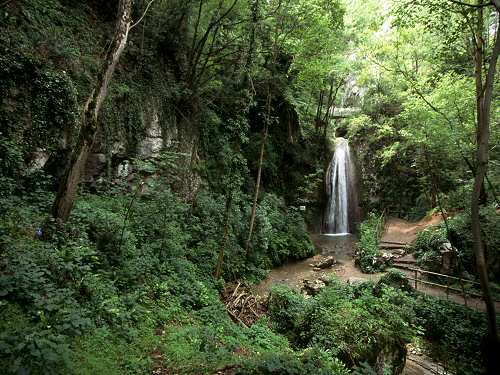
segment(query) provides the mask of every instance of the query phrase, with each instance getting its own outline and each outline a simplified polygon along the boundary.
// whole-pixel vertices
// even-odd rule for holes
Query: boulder
[[[452,274],[455,267],[455,263],[456,259],[455,255],[455,251],[453,247],[450,242],[446,242],[441,244],[439,248],[441,256],[441,266],[440,273],[445,274]]]
[[[348,284],[353,285],[359,285],[367,281],[368,280],[362,279],[364,278],[353,277],[349,277],[348,281]]]
[[[149,127],[146,130],[146,137],[139,143],[138,150],[138,155],[142,158],[157,157],[164,144],[163,139],[162,130],[160,126],[158,113],[155,112],[152,120]]]
[[[336,264],[337,263],[336,259],[332,256],[328,256],[326,257],[316,264],[316,267],[322,269],[329,268]]]
[[[308,279],[304,279],[303,281],[303,285],[302,289],[305,294],[314,296],[318,294],[326,285],[325,281],[321,279],[310,280]]]
[[[163,146],[163,139],[161,138],[157,138],[147,137],[140,143],[138,151],[138,155],[143,158],[146,158],[158,156],[159,153]]]
[[[406,253],[407,252],[403,249],[397,249],[392,252],[393,254],[399,257],[404,256]]]
[[[49,153],[42,149],[38,148],[31,156],[31,162],[30,160],[28,171],[30,172],[34,172],[43,168],[49,159]]]
[[[132,167],[129,162],[128,160],[124,160],[121,164],[118,165],[117,170],[117,177],[125,179],[126,178],[130,175],[132,171]]]

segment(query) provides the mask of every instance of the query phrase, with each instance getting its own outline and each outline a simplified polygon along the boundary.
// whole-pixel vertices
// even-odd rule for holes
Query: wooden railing
[[[481,285],[478,282],[453,276],[438,273],[407,266],[398,265],[398,268],[402,268],[407,270],[413,273],[414,277],[409,276],[408,279],[414,282],[414,287],[417,291],[419,284],[429,285],[435,287],[441,288],[445,290],[447,299],[449,298],[450,292],[458,293],[463,297],[465,306],[468,306],[468,297],[482,298],[482,294],[472,291],[466,289],[466,285]],[[435,282],[428,281],[421,278],[422,275],[430,275],[442,278],[446,280],[446,284],[442,284]],[[460,289],[450,285],[450,281],[458,281],[460,285]],[[500,302],[500,301],[496,300],[495,302]]]

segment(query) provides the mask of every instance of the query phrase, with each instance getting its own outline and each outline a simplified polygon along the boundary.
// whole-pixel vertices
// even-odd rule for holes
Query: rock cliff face
[[[194,167],[203,159],[220,156],[220,144],[213,139],[222,139],[221,144],[233,145],[232,137],[250,140],[235,147],[244,159],[242,169],[249,168],[244,190],[252,191],[255,173],[256,147],[260,142],[267,91],[256,85],[255,104],[249,109],[240,86],[230,87],[239,80],[231,78],[231,84],[221,79],[220,72],[210,72],[218,83],[225,82],[224,87],[215,89],[206,83],[194,82],[187,55],[191,42],[190,30],[186,22],[184,5],[170,10],[169,17],[160,16],[161,23],[145,34],[131,33],[128,46],[118,64],[99,118],[103,130],[96,136],[83,176],[83,184],[96,185],[101,181],[110,182],[128,181],[132,184],[139,178],[154,178],[158,170],[172,184],[171,189],[187,200],[192,200],[202,182]],[[114,6],[103,5],[96,1],[88,1],[86,6],[72,7],[61,3],[53,17],[65,13],[58,28],[57,46],[48,45],[51,40],[45,31],[54,29],[53,20],[45,13],[41,18],[48,23],[35,30],[28,22],[21,21],[0,37],[0,79],[3,84],[0,88],[0,123],[9,123],[7,132],[0,134],[0,156],[5,145],[15,163],[9,159],[5,164],[14,165],[7,174],[12,177],[22,176],[42,170],[56,179],[62,175],[78,130],[80,115],[96,75],[95,68],[110,38],[109,32],[114,24]],[[272,117],[277,122],[270,131],[262,181],[265,190],[284,197],[287,204],[300,205],[300,187],[304,185],[304,176],[310,174],[321,158],[319,149],[314,151],[306,143],[296,108],[283,94],[282,88],[279,84],[272,92]],[[287,75],[293,57],[285,55],[278,57],[277,73]],[[20,16],[24,8],[31,9],[31,2],[12,2],[8,10]],[[20,146],[16,149],[9,143],[3,144],[2,136]],[[35,44],[37,38],[48,42],[42,48]],[[235,118],[241,127],[228,130]],[[4,160],[0,159],[0,167],[5,171]],[[20,41],[28,41],[22,47]],[[37,8],[33,12],[43,11]]]
[[[162,149],[164,142],[161,129],[159,124],[159,120],[158,113],[155,113],[152,121],[149,126],[146,130],[146,136],[139,144],[137,153],[139,157],[144,158],[157,157]]]

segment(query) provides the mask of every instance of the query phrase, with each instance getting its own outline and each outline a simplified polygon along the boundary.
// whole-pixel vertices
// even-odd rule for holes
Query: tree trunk
[[[263,131],[262,138],[259,160],[258,165],[258,169],[256,183],[252,209],[249,228],[249,232],[248,237],[246,243],[246,253],[248,256],[250,252],[251,242],[255,221],[257,205],[258,198],[260,190],[262,167],[264,158],[265,146],[267,140],[268,132],[268,119],[266,119],[266,123]]]
[[[224,234],[222,243],[219,250],[219,254],[214,276],[217,279],[221,277],[224,258],[224,253],[227,246],[229,235],[229,223],[230,213],[232,205],[232,198],[233,196],[231,191],[226,197],[226,202],[224,224]]]
[[[324,97],[324,92],[322,88],[319,92],[318,104],[317,107],[315,121],[315,130],[319,133],[321,125],[322,110]]]
[[[246,60],[244,65],[245,69],[244,70],[245,76],[244,80],[248,80],[248,74],[250,74],[250,69],[252,68],[255,49],[256,49],[255,43],[256,39],[256,30],[258,26],[259,22],[259,6],[260,8],[259,0],[253,0],[250,7],[251,12],[252,16],[252,21],[250,31],[249,46]]]
[[[246,243],[246,255],[248,256],[250,252],[251,242],[255,221],[257,205],[258,198],[260,190],[262,168],[264,157],[265,149],[268,133],[269,124],[271,120],[271,84],[269,81],[268,86],[268,90],[266,104],[266,114],[264,128],[262,134],[262,138],[259,159],[258,164],[258,168],[255,191],[254,196],[251,215],[249,228],[249,232],[248,237]]]
[[[327,109],[323,120],[324,124],[324,130],[323,134],[324,148],[325,146],[324,152],[326,152],[327,138],[327,130],[330,119],[330,114],[334,111],[335,107],[335,102],[339,91],[345,80],[341,79],[340,79],[336,87],[335,86],[335,91],[333,90],[334,86],[334,81],[332,80],[330,88],[329,96],[327,104]]]
[[[131,23],[131,13],[133,0],[120,0],[118,12],[118,17],[113,42],[113,46],[108,52],[103,62],[93,90],[86,103],[81,121],[80,132],[78,139],[67,166],[66,171],[61,180],[58,191],[52,209],[52,213],[54,218],[63,222],[69,218],[77,193],[79,182],[87,160],[88,155],[91,151],[95,136],[99,129],[98,117],[103,103],[107,95],[107,91],[117,63],[124,49],[126,44]]]
[[[478,10],[478,18],[476,36],[475,64],[477,109],[477,147],[476,154],[477,164],[474,185],[471,202],[471,222],[477,271],[478,273],[488,317],[489,339],[495,348],[499,346],[499,339],[496,321],[496,317],[495,306],[491,294],[488,277],[488,273],[485,256],[485,246],[482,238],[479,208],[481,195],[488,166],[489,155],[490,117],[491,105],[493,86],[496,70],[496,65],[500,51],[500,39],[497,34],[484,87],[482,80],[483,49],[484,47],[482,37],[484,29],[483,13],[482,8]],[[477,5],[482,5],[484,0],[479,0]]]

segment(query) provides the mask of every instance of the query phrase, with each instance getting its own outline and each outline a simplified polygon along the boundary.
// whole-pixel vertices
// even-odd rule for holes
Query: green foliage
[[[308,311],[311,307],[311,303],[296,291],[283,286],[276,286],[271,291],[268,304],[268,310],[277,331],[286,333],[292,343],[298,343],[307,341],[307,338],[303,337],[309,323],[306,316]]]
[[[152,366],[152,359],[148,353],[153,352],[157,340],[153,331],[153,327],[142,324],[137,329],[131,329],[128,333],[129,337],[125,337],[115,334],[105,327],[96,330],[77,339],[74,345],[75,349],[72,353],[69,369],[73,374],[86,375],[101,373],[116,375],[123,374],[141,374],[150,373]]]
[[[475,260],[472,235],[470,229],[470,215],[468,211],[457,214],[447,220],[449,229],[449,237],[453,245],[458,251],[458,263],[455,271],[459,274],[465,270],[470,274],[475,274]],[[446,225],[442,223],[435,227],[431,227],[419,233],[413,245],[413,249],[420,266],[433,271],[439,271],[442,256],[440,252],[441,245],[449,240],[446,231]],[[500,255],[498,251],[500,244],[498,240],[499,217],[495,207],[492,205],[481,208],[480,214],[481,226],[487,250],[487,261],[492,280],[499,282],[500,268]]]
[[[415,306],[415,311],[419,323],[424,330],[425,336],[432,344],[432,350],[433,356],[449,366],[460,374],[481,374],[485,372],[481,359],[481,343],[484,335],[487,330],[487,324],[485,315],[481,313],[452,302],[441,300],[428,296],[420,295]]]
[[[476,8],[454,4],[443,7],[441,1],[415,1],[410,9],[405,3],[386,1],[382,6],[377,1],[355,1],[347,10],[347,31],[353,34],[354,45],[351,50],[354,77],[358,88],[365,90],[361,103],[361,114],[345,121],[342,127],[348,129],[349,138],[356,148],[361,171],[362,204],[369,210],[386,210],[392,215],[416,220],[441,203],[451,209],[468,207],[471,199],[466,195],[470,188],[473,175],[470,165],[474,164],[476,105],[473,73],[474,63],[470,50],[471,29],[467,27],[466,17],[475,17]],[[491,127],[491,144],[498,144],[499,130]],[[491,163],[496,166],[499,155],[493,148],[490,152]],[[491,123],[498,121],[498,107],[493,104]],[[487,9],[485,19],[491,20],[493,9]],[[490,51],[493,38],[486,38],[486,30],[484,34]]]
[[[282,200],[271,194],[266,194],[262,199],[257,211],[256,227],[252,244],[252,254],[248,260],[244,249],[252,201],[247,197],[234,197],[229,217],[230,228],[228,242],[225,251],[225,259],[223,273],[225,279],[232,279],[243,277],[261,279],[271,267],[280,265],[288,261],[306,258],[314,254],[315,249],[310,240],[303,218],[298,210],[291,207],[287,208]],[[195,209],[192,214],[190,227],[192,252],[187,254],[188,258],[198,265],[203,272],[213,272],[220,247],[224,223],[225,197],[203,191],[198,194]]]
[[[273,195],[269,194],[262,199],[257,211],[257,232],[254,239],[254,244],[259,244],[263,251],[267,256],[272,266],[277,266],[282,264],[288,260],[297,260],[306,258],[313,255],[315,250],[311,242],[303,219],[299,211],[294,207],[287,208],[282,201]]]
[[[475,311],[455,303],[412,292],[407,280],[400,271],[390,270],[376,285],[366,283],[353,287],[334,280],[314,298],[306,299],[295,291],[283,287],[273,288],[269,305],[269,313],[275,329],[286,334],[296,347],[323,351],[333,358],[337,358],[350,367],[356,366],[354,374],[376,374],[376,358],[381,351],[393,350],[401,360],[405,354],[404,345],[420,334],[429,342],[432,357],[441,362],[459,374],[483,374],[483,365],[481,361],[481,344],[483,336],[487,330],[486,317],[484,313]],[[279,360],[273,358],[271,362],[280,368]],[[397,359],[391,366],[398,366]]]
[[[393,288],[402,290],[406,292],[410,292],[414,290],[413,289],[410,284],[408,279],[404,272],[400,270],[391,268],[381,277],[376,286],[388,286]]]
[[[361,223],[359,231],[359,241],[357,245],[356,262],[365,273],[373,273],[384,269],[385,265],[380,260],[381,253],[379,247],[379,240],[384,227],[384,218],[374,213],[370,213],[367,219]]]
[[[426,229],[419,233],[412,247],[419,265],[420,266],[438,273],[441,266],[441,257],[440,248],[442,244],[448,241],[447,238],[446,229],[443,225],[439,227],[431,227]]]
[[[1,331],[0,338],[0,363],[2,363],[2,368],[8,373],[18,373],[27,372],[37,374],[43,374],[49,371],[56,373],[61,373],[60,368],[69,363],[69,356],[70,352],[67,337],[57,333],[58,332],[44,321],[44,317],[40,314],[40,321],[34,324],[30,324],[31,317],[22,310],[19,306],[2,301],[1,305],[0,324]],[[5,358],[10,358],[12,361],[5,361]]]
[[[27,173],[22,169],[28,167],[31,154],[37,150],[52,152],[60,147],[59,142],[65,135],[69,136],[74,129],[78,110],[76,104],[76,90],[70,77],[64,72],[60,72],[42,66],[41,62],[28,55],[7,47],[3,43],[0,49],[0,79],[3,83],[0,89],[0,96],[5,99],[0,104],[0,121],[2,125],[0,136],[0,167],[4,176],[17,176]]]
[[[0,242],[4,250],[0,255],[0,284],[1,308],[0,364],[9,374],[24,370],[43,374],[49,367],[53,373],[148,373],[154,364],[150,353],[156,350],[160,355],[162,364],[186,373],[214,370],[229,364],[242,362],[239,353],[290,352],[286,338],[270,332],[266,322],[259,323],[248,329],[239,328],[229,318],[219,298],[220,283],[212,278],[213,266],[205,260],[215,258],[220,244],[221,221],[213,225],[223,201],[208,193],[199,193],[197,209],[193,210],[179,200],[161,180],[146,183],[144,194],[128,193],[86,194],[78,201],[70,220],[64,226],[57,226],[44,218],[53,196],[39,193],[35,189],[24,196],[1,197],[3,214],[0,223]],[[239,241],[246,233],[250,202],[243,202],[245,210],[235,204],[231,223],[234,229],[224,274],[228,279],[234,276],[261,277],[274,258],[284,262],[290,257],[304,256],[298,245],[311,248],[303,220],[296,211],[287,212],[276,197],[269,197],[266,214],[258,219],[272,218],[265,228],[258,226],[256,235],[267,241],[267,246],[256,246],[255,250],[261,258],[258,263],[247,262]],[[273,243],[276,227],[285,232],[277,238],[290,246],[291,252],[282,255],[286,245]],[[43,222],[42,239],[36,234],[37,225]],[[154,335],[159,327],[167,327],[164,334]],[[12,182],[5,181],[5,190],[11,189]]]
[[[225,246],[223,279],[260,280],[271,267],[314,254],[303,216],[294,205],[308,204],[307,216],[319,209],[322,173],[331,129],[326,123],[326,140],[312,123],[320,90],[327,91],[330,83],[345,82],[333,104],[361,106],[361,115],[339,123],[356,147],[362,177],[363,206],[415,217],[432,208],[440,197],[448,208],[465,208],[472,177],[462,159],[471,158],[474,145],[473,82],[469,73],[466,28],[458,15],[448,16],[435,0],[430,2],[431,13],[419,0],[413,14],[395,4],[375,1],[302,0],[257,2],[209,1],[155,1],[130,37],[112,81],[100,120],[104,125],[93,150],[107,155],[107,175],[96,194],[82,194],[68,223],[59,225],[46,218],[53,198],[53,178],[30,168],[36,152],[47,152],[56,175],[76,133],[74,126],[93,85],[114,28],[116,2],[83,1],[75,5],[65,0],[30,0],[2,2],[0,49],[0,123],[0,347],[0,367],[7,373],[143,374],[158,370],[168,373],[214,373],[224,368],[245,374],[347,374],[346,366],[360,365],[356,373],[368,373],[382,351],[393,348],[401,355],[403,346],[417,334],[417,322],[424,326],[426,336],[437,343],[436,354],[457,368],[461,343],[468,361],[463,373],[478,368],[479,343],[472,327],[485,331],[484,317],[465,320],[463,311],[421,298],[416,303],[405,293],[408,284],[403,276],[391,271],[375,286],[367,283],[354,287],[334,283],[311,300],[284,288],[273,289],[269,306],[270,321],[263,319],[247,329],[232,322],[219,298],[222,282],[211,277],[219,251]],[[359,263],[365,272],[380,270],[378,242],[383,220],[372,214],[360,229]],[[265,149],[261,192],[250,256],[244,253],[263,124],[271,124]],[[500,274],[498,216],[494,206],[482,210],[489,266],[496,278]],[[449,223],[466,270],[474,269],[468,216],[463,213]],[[140,142],[153,122],[160,125],[165,143],[158,157],[146,160],[137,157]],[[443,227],[434,232],[423,233],[416,243],[419,259],[436,262],[436,247],[443,239]],[[136,179],[148,177],[145,185],[126,193],[129,182],[113,182],[113,169],[125,159],[132,160]],[[498,186],[498,148],[492,147],[490,177]],[[142,14],[148,2],[137,1],[133,18]],[[228,202],[228,242],[222,243]],[[500,134],[493,126],[491,144],[498,144]],[[492,123],[498,123],[498,108],[493,107]],[[386,20],[392,10],[394,24]]]
[[[400,358],[404,353],[404,342],[410,342],[415,334],[414,327],[412,327],[413,313],[412,301],[403,293],[390,288],[383,289],[381,295],[374,297],[372,287],[356,291],[361,294],[352,300],[346,299],[337,291],[327,290],[319,295],[318,300],[319,307],[311,314],[312,334],[311,343],[331,350],[333,354],[339,356],[345,363],[354,364],[366,360],[374,364],[376,357],[383,349],[396,350]]]
[[[404,342],[410,342],[417,332],[414,325],[413,302],[404,292],[388,287],[375,288],[368,283],[353,288],[338,281],[333,282],[313,298],[306,300],[302,295],[284,288],[277,288],[272,291],[269,306],[269,313],[276,329],[286,334],[294,345],[304,348],[310,347],[326,351],[334,358],[338,358],[350,366],[366,361],[374,365],[380,352],[387,350],[395,350],[400,358],[404,353]]]
[[[277,354],[273,353],[257,357],[250,362],[245,363],[243,367],[237,370],[236,374],[243,375],[276,375],[280,374],[287,375],[293,375],[308,374],[312,373],[322,375],[346,375],[350,373],[343,364],[336,359],[331,357],[327,352],[316,349],[304,350],[300,355],[284,354]]]

